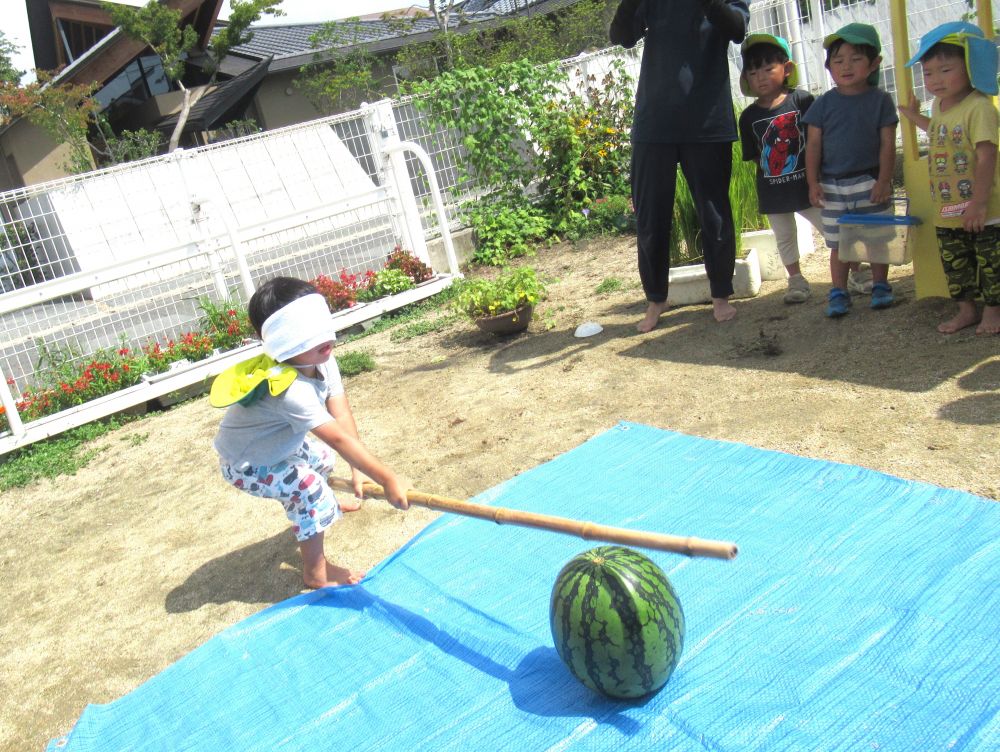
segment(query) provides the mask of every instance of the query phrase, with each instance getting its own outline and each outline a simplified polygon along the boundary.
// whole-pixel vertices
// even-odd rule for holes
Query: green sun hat
[[[955,45],[963,49],[968,77],[973,88],[987,95],[996,95],[998,91],[998,60],[996,43],[986,37],[979,27],[964,21],[944,23],[921,37],[919,49],[904,67],[911,67],[918,63],[933,46],[941,42]]]
[[[799,79],[797,67],[793,59],[789,43],[783,37],[762,33],[748,35],[741,46],[741,54],[745,54],[748,49],[759,44],[767,44],[778,47],[784,51],[792,64],[790,73],[786,79],[787,86],[791,89],[797,87]],[[739,80],[741,92],[748,97],[756,96],[750,89],[745,77],[742,72]]]
[[[853,45],[867,45],[873,47],[877,53],[881,55],[881,44],[879,35],[874,26],[857,22],[848,24],[823,39],[823,49],[828,49],[834,42],[841,40]],[[879,81],[879,70],[877,69],[868,76],[867,81],[870,86],[877,86]]]

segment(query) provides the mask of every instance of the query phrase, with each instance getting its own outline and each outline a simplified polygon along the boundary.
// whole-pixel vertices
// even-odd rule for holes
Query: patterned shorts
[[[254,496],[277,499],[283,507],[298,541],[303,541],[322,532],[342,516],[334,493],[325,480],[334,467],[335,455],[325,444],[307,438],[297,452],[286,460],[272,465],[252,465],[248,462],[236,467],[222,460],[220,466],[223,477],[231,485]]]
[[[893,210],[892,203],[874,204],[870,201],[871,192],[876,182],[875,178],[866,174],[844,178],[821,178],[820,183],[823,192],[822,231],[827,247],[833,251],[839,250],[839,239],[840,229],[836,219],[845,214],[891,214]]]

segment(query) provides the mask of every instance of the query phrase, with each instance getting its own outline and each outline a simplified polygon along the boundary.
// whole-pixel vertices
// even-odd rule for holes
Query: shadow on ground
[[[193,612],[208,603],[222,604],[232,602],[257,603],[276,603],[302,592],[301,563],[295,538],[289,530],[207,562],[192,572],[184,583],[168,593],[164,609],[169,613]]]
[[[790,306],[782,303],[783,289],[756,298],[736,301],[737,319],[720,325],[712,320],[709,305],[677,307],[663,316],[657,329],[647,334],[638,334],[633,327],[645,308],[641,302],[611,302],[598,312],[596,320],[604,325],[604,332],[585,340],[573,337],[575,327],[531,332],[495,347],[490,366],[494,372],[511,373],[554,366],[606,344],[606,355],[693,365],[756,369],[798,374],[810,378],[909,392],[925,392],[960,376],[959,385],[969,390],[994,389],[1000,365],[987,362],[998,353],[998,338],[975,336],[973,328],[951,336],[940,335],[934,327],[950,310],[951,302],[942,298],[915,299],[912,274],[893,279],[897,300],[892,309],[871,311],[868,296],[855,296],[852,313],[838,320],[824,316],[826,285],[815,284],[813,297],[803,305]],[[993,397],[986,395],[941,417],[960,422],[982,422],[979,411],[993,405]],[[932,357],[914,367],[916,352],[933,352]],[[607,324],[601,320],[627,318],[628,324]]]

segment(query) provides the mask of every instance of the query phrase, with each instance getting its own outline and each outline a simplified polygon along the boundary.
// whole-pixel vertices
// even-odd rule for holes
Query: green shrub
[[[636,221],[631,199],[628,195],[614,195],[595,200],[586,211],[588,234],[594,235],[601,234],[613,234],[634,233],[636,229]]]
[[[546,285],[537,275],[534,269],[528,265],[511,269],[506,269],[495,279],[474,278],[461,280],[455,285],[458,289],[452,304],[453,310],[472,319],[496,315],[515,310],[524,305],[533,305],[544,297]]]
[[[515,258],[533,254],[537,245],[548,240],[551,234],[549,223],[544,211],[525,202],[517,205],[497,200],[473,204],[467,211],[467,219],[475,234],[477,247],[472,259],[476,263],[493,266],[500,266]]]
[[[384,268],[374,274],[361,294],[359,294],[359,298],[365,300],[375,300],[411,289],[415,286],[414,281],[406,272],[396,268]]]

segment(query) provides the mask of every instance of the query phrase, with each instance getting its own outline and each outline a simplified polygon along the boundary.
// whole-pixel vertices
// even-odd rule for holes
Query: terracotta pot
[[[515,310],[492,316],[482,317],[475,319],[475,323],[482,331],[498,335],[512,334],[524,331],[528,328],[533,312],[533,305],[524,305]]]

